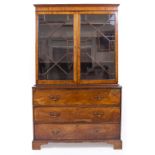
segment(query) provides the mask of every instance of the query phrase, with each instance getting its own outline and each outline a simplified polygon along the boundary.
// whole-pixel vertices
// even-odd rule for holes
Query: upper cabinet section
[[[108,4],[104,5],[35,5],[36,9],[36,83],[39,84],[97,84],[95,83],[106,84],[110,83],[114,84],[118,82],[118,42],[117,19],[117,9],[118,5],[113,5]]]

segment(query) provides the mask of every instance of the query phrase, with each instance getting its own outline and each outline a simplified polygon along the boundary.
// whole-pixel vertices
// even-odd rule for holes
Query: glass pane
[[[39,80],[72,80],[73,78],[73,16],[71,15],[39,15],[39,42],[38,46],[39,56]]]
[[[115,79],[115,15],[113,14],[106,14],[102,15],[81,15],[81,41],[80,45],[81,49],[81,79],[88,79],[92,80],[101,79],[99,80],[106,79]]]

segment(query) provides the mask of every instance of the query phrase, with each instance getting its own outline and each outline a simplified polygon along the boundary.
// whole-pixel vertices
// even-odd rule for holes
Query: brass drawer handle
[[[106,114],[103,112],[93,112],[93,115],[96,117],[101,117]]]
[[[52,130],[51,133],[54,135],[58,135],[60,132],[60,130],[58,129],[54,129],[56,130]]]
[[[49,112],[49,114],[50,116],[55,118],[61,115],[60,114],[59,112]]]
[[[99,101],[104,99],[104,96],[94,96],[94,99]]]
[[[53,95],[55,96],[51,95],[50,94],[49,99],[53,101],[57,101],[61,98],[60,97],[59,95]]]

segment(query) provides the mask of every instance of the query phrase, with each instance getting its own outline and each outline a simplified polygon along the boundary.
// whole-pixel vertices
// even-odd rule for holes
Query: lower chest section
[[[66,140],[97,140],[116,139],[120,139],[120,131],[121,109],[121,88],[113,88],[91,89],[55,89],[49,88],[43,89],[33,88],[33,111],[34,133],[34,139],[39,140],[59,140],[57,141]]]

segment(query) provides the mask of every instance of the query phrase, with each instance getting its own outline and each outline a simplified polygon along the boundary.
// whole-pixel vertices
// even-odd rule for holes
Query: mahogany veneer
[[[120,95],[120,89],[45,89],[47,90],[43,89],[44,90],[39,89],[39,91],[36,87],[33,92],[33,101],[34,105],[45,105],[57,106],[72,105],[93,105],[91,104],[101,105],[105,104],[110,105],[120,105],[121,96]]]
[[[34,119],[35,123],[75,123],[99,123],[106,122],[119,123],[120,121],[120,108],[116,107],[66,107],[68,108],[64,107],[38,107],[34,108]]]

